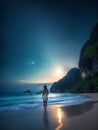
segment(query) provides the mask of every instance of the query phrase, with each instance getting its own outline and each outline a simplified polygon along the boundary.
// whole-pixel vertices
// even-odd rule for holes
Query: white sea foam
[[[40,94],[34,94],[30,95],[20,94],[22,95],[18,95],[14,96],[16,95],[11,96],[13,95],[1,96],[0,99],[0,111],[4,111],[17,110],[24,109],[35,108],[39,107],[43,105],[42,102],[42,95]],[[67,105],[79,104],[84,102],[90,100],[90,98],[79,94],[65,93],[50,93],[49,96],[48,104],[51,105],[59,104],[69,106]]]

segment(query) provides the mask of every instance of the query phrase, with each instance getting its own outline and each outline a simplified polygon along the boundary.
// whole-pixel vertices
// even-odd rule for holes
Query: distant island
[[[29,90],[27,90],[22,93],[30,94],[31,96],[32,92]]]
[[[87,92],[85,93],[90,92],[98,92],[98,22],[94,28],[93,28],[91,32],[90,37],[86,42],[82,48],[80,52],[79,65],[78,64],[79,68],[80,69],[76,68],[73,68],[68,72],[66,76],[65,76],[57,82],[54,83],[50,89],[51,92],[69,92],[80,93]]]

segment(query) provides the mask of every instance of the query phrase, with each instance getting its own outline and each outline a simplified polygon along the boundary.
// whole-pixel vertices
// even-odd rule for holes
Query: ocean
[[[0,111],[8,111],[13,110],[28,109],[34,109],[40,107],[44,106],[43,105],[42,98],[42,94],[38,94],[34,93],[32,95],[23,93],[9,93],[11,94],[0,95]],[[91,98],[83,95],[71,93],[50,93],[48,97],[48,105],[58,105],[56,104],[62,105],[66,105],[66,106],[70,105],[79,104],[89,100]]]

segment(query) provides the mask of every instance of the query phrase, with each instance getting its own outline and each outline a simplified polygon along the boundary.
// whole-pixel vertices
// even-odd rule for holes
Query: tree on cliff
[[[96,58],[97,62],[98,60],[98,44],[96,42],[96,44],[88,46],[86,49],[85,56],[92,58]]]
[[[96,43],[96,44],[88,46],[86,49],[85,54],[85,56],[91,59],[92,59],[92,61],[93,65],[92,63],[93,70],[98,71],[98,43]]]

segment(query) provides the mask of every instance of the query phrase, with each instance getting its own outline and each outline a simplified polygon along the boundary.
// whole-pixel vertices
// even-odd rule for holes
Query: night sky
[[[1,84],[5,84],[12,83],[10,84],[19,83],[45,83],[52,82],[56,81],[64,76],[70,69],[74,67],[78,67],[78,64],[80,51],[85,42],[88,40],[92,29],[98,21],[98,3],[94,0],[55,0],[10,0],[6,2],[2,0],[1,5],[1,16],[2,20],[1,23],[0,54],[0,74]]]

